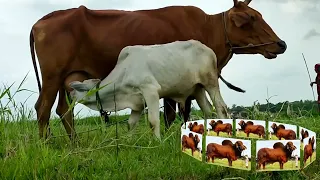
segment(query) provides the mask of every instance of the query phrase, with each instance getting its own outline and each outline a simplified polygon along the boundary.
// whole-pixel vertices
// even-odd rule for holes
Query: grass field
[[[312,164],[316,159],[316,152],[313,152],[312,156],[311,164],[310,162],[310,157],[307,159],[306,164],[304,167],[305,169],[308,165]]]
[[[299,170],[300,166],[300,163],[299,163],[297,168],[296,169],[295,162],[296,161],[289,161],[285,163],[284,162],[284,166],[282,170],[284,171],[285,170]],[[265,168],[265,170],[262,169],[262,167],[261,165],[261,170],[257,170],[259,171],[273,171],[277,170],[281,171],[280,168],[280,166],[278,162],[276,162],[272,164],[267,164]]]
[[[191,149],[187,149],[183,152],[186,154],[192,157],[193,158],[194,158],[201,161],[202,160],[202,156],[200,152],[199,151],[195,151],[194,154],[194,156],[192,156]]]
[[[61,180],[68,179],[110,179],[114,180],[133,179],[179,179],[191,180],[200,179],[209,179],[240,178],[253,180],[293,179],[320,179],[320,174],[319,170],[320,164],[318,159],[306,168],[300,171],[272,172],[262,172],[247,171],[211,165],[197,160],[181,152],[180,120],[176,120],[169,130],[165,131],[163,116],[161,114],[161,142],[156,140],[144,116],[143,115],[136,130],[128,132],[127,125],[122,123],[117,126],[106,127],[99,117],[90,117],[79,119],[76,115],[75,125],[77,136],[77,143],[71,144],[60,119],[50,119],[50,126],[53,136],[44,142],[39,140],[38,129],[38,123],[29,115],[34,113],[33,108],[29,108],[22,104],[14,103],[13,98],[14,94],[5,91],[0,93],[0,180],[49,179]],[[299,119],[278,118],[277,122],[290,123],[305,127],[315,132],[320,132],[320,117],[299,117]],[[110,123],[127,119],[129,116],[110,116]],[[254,139],[251,152],[256,152]],[[3,101],[3,97],[10,100],[8,104]],[[252,167],[255,167],[255,162],[252,162]],[[118,128],[118,136],[115,132]],[[320,145],[318,140],[316,145]]]
[[[271,140],[279,140],[278,137],[275,136],[277,135],[271,134],[271,139],[269,134],[270,141]],[[281,138],[281,140],[286,140],[283,138]]]
[[[229,134],[225,132],[219,132],[219,137],[228,137],[232,137],[232,133],[231,132],[231,136],[227,135]],[[208,134],[206,135],[211,136],[217,136],[217,133],[213,131],[210,130]]]
[[[163,119],[161,128],[163,142],[160,143],[155,140],[151,131],[144,119],[140,120],[138,128],[134,131],[128,134],[126,124],[119,124],[119,155],[117,160],[116,151],[115,127],[111,127],[105,128],[105,124],[101,123],[100,118],[92,117],[93,118],[80,119],[76,120],[76,129],[78,133],[88,131],[88,132],[78,134],[79,141],[76,146],[72,146],[66,136],[51,138],[45,144],[38,140],[38,129],[36,121],[29,121],[22,119],[16,122],[1,121],[0,126],[0,136],[1,140],[0,147],[0,179],[102,179],[173,179],[206,179],[210,177],[215,177],[219,179],[234,177],[242,177],[246,179],[268,179],[281,178],[304,179],[305,175],[315,178],[320,176],[319,170],[320,165],[319,160],[313,163],[301,172],[275,172],[270,174],[250,172],[210,165],[196,160],[181,152],[180,137],[180,123],[175,123],[166,133],[164,130]],[[50,123],[54,136],[58,136],[65,135],[65,131],[60,120],[51,120]],[[299,119],[298,123],[305,125],[310,124],[310,128],[316,132],[320,130],[320,126],[317,123],[320,119],[307,118],[305,119]],[[118,121],[125,119],[129,116],[117,116]],[[115,118],[111,116],[111,121],[114,122]],[[93,131],[88,130],[96,128],[100,129]],[[255,147],[253,146],[253,152],[255,152]]]
[[[247,134],[242,131],[239,131],[239,133],[235,135],[238,137],[240,137],[247,138]],[[259,136],[255,134],[251,133],[249,134],[249,138],[261,139],[265,139],[262,137],[263,138],[259,138]]]
[[[210,158],[210,162],[207,163],[210,164],[219,165],[232,168],[247,170],[251,170],[251,163],[250,160],[248,164],[248,168],[246,168],[245,163],[245,161],[243,160],[237,160],[232,162],[232,166],[230,167],[228,164],[228,160],[224,158],[225,159],[220,159],[216,158],[215,157],[214,162],[213,164]]]

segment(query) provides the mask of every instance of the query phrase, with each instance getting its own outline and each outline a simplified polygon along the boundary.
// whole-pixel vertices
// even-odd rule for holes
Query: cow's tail
[[[235,91],[244,93],[246,91],[240,88],[235,86],[228,82],[219,74],[219,78],[231,89],[235,90]]]
[[[37,80],[37,81],[39,92],[41,91],[41,87],[39,75],[36,63],[35,55],[34,42],[34,38],[33,33],[31,28],[29,40],[30,42],[30,48],[31,54],[33,65],[35,72]]]

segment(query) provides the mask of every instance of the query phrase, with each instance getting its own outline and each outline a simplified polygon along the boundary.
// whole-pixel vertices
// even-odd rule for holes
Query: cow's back
[[[196,84],[201,82],[201,77],[205,74],[212,71],[214,66],[216,65],[216,57],[214,52],[199,41],[190,40],[188,41],[177,41],[161,45],[143,46],[129,46],[123,49],[120,54],[118,63],[110,75],[110,78],[115,73],[125,74],[125,82],[130,82],[132,86],[136,87],[146,83],[155,83],[155,82],[161,86],[161,91],[169,93],[172,92],[184,91],[191,88]]]
[[[206,14],[200,9],[192,6],[173,6],[150,10],[127,11],[113,10],[90,10],[83,6],[80,7],[51,13],[41,19],[34,25],[33,29],[37,51],[39,50],[40,57],[58,56],[56,60],[60,67],[64,66],[66,75],[72,71],[84,71],[94,77],[104,77],[109,74],[116,64],[120,51],[125,47],[131,45],[147,45],[168,43],[178,40],[182,40],[197,39],[205,43],[206,39],[200,31],[204,26]],[[47,63],[45,59],[39,58],[40,64]],[[55,47],[55,52],[45,50],[47,49],[53,49],[52,45]]]

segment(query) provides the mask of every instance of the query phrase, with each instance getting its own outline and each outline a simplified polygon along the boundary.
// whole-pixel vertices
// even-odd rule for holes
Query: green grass
[[[295,161],[286,161],[288,162],[284,163],[284,166],[282,170],[280,168],[280,164],[277,162],[276,162],[272,164],[268,164],[264,167],[266,168],[264,170],[262,166],[261,165],[261,169],[257,171],[273,171],[278,170],[276,171],[292,170],[299,170],[300,166],[300,163],[298,163],[298,167],[296,169],[295,165]]]
[[[277,138],[276,135],[272,134],[271,134],[271,139],[269,140],[279,140],[278,136]],[[281,140],[286,140],[283,138],[281,138]],[[270,136],[270,135],[269,134],[269,136]]]
[[[307,159],[306,164],[304,167],[305,168],[311,164],[316,160],[316,151],[312,153],[312,158],[310,163],[310,157]]]
[[[220,159],[216,158],[215,157],[214,162],[213,164],[210,158],[210,162],[207,163],[210,164],[219,165],[232,168],[247,170],[251,170],[251,162],[249,161],[248,165],[248,169],[247,167],[246,169],[245,162],[244,160],[239,160],[239,159],[235,161],[232,162],[232,166],[229,166],[228,164],[228,160],[224,158],[225,159]]]
[[[247,138],[247,134],[242,131],[238,131],[240,132],[236,135],[238,137]],[[263,138],[259,138],[259,136],[255,134],[251,133],[249,134],[249,138],[261,139],[265,139],[262,137]]]
[[[232,137],[232,133],[231,132],[231,136],[227,135],[229,134],[225,132],[219,132],[219,137],[228,137]],[[217,136],[217,133],[213,131],[210,130],[208,134],[206,135],[211,136]]]
[[[199,151],[195,151],[194,154],[194,156],[192,156],[192,154],[191,149],[185,149],[184,153],[192,157],[192,158],[196,158],[194,159],[202,161],[202,156],[200,152]]]
[[[161,118],[161,130],[162,142],[158,142],[151,131],[146,119],[142,117],[136,130],[128,132],[126,124],[118,124],[118,138],[116,139],[116,126],[106,127],[99,117],[90,117],[82,119],[76,118],[75,124],[78,140],[75,145],[71,144],[62,124],[59,119],[50,119],[50,125],[53,136],[45,142],[39,140],[37,121],[32,120],[31,116],[34,112],[33,108],[26,107],[25,103],[19,104],[14,101],[16,92],[22,92],[21,83],[14,93],[6,86],[0,93],[0,180],[23,179],[55,179],[59,180],[68,179],[113,179],[187,179],[213,179],[236,178],[264,180],[281,179],[320,179],[320,164],[318,159],[306,168],[300,171],[272,172],[261,172],[247,171],[211,165],[197,160],[181,152],[181,144],[180,125],[181,121],[177,120],[168,131],[164,130],[163,114]],[[320,117],[300,117],[296,119],[281,118],[277,117],[277,122],[290,123],[303,126],[315,132],[320,132]],[[128,118],[128,116],[112,116],[110,121],[114,123]],[[254,143],[251,152],[256,152]],[[252,162],[252,167],[255,167],[255,162]],[[117,156],[117,142],[119,151]],[[318,140],[316,146],[320,145]],[[9,103],[4,101],[9,99]]]

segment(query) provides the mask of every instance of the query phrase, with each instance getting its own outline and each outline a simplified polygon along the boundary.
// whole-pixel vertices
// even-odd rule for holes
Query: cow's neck
[[[230,48],[228,44],[227,43],[225,31],[224,26],[223,16],[222,12],[217,14],[211,15],[207,15],[205,26],[205,33],[204,33],[207,37],[204,38],[207,40],[207,46],[211,48],[216,54],[217,58],[217,63],[219,72],[221,72],[222,68],[228,63],[232,56],[232,54],[230,54]]]

